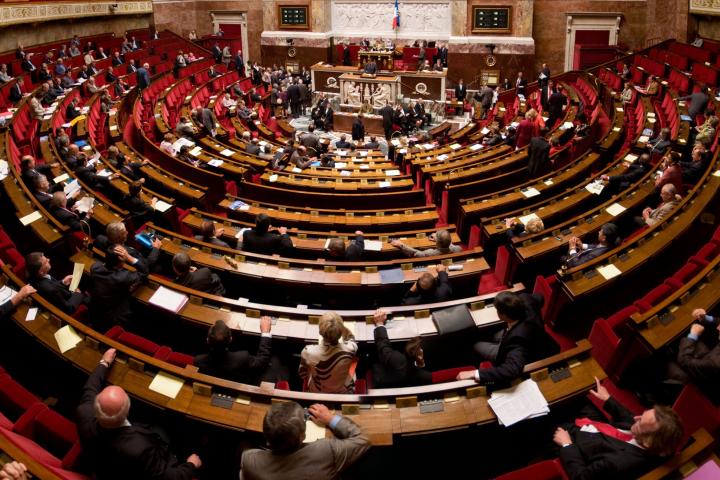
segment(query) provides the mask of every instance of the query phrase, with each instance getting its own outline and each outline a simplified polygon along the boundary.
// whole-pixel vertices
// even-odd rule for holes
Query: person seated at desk
[[[40,175],[44,175],[47,177],[54,176],[52,169],[60,165],[57,163],[37,165],[33,155],[25,155],[21,157],[21,179],[30,190],[34,193],[34,179]],[[50,190],[53,191],[59,191],[63,190],[62,182],[54,185]]]
[[[350,148],[351,144],[351,143],[347,141],[347,137],[345,134],[341,134],[340,138],[335,144],[336,149],[346,149]]]
[[[180,285],[193,289],[214,295],[225,296],[225,289],[218,275],[212,272],[206,267],[197,268],[192,266],[190,257],[185,253],[181,252],[174,255],[172,262],[172,268],[175,274],[174,282]]]
[[[14,311],[17,306],[21,303],[28,297],[36,292],[35,288],[31,284],[26,284],[21,288],[9,299],[0,305],[0,320],[3,320]]]
[[[424,60],[423,62],[419,62],[417,71],[431,71],[433,70],[432,65],[431,65],[429,60]]]
[[[201,234],[194,237],[195,239],[218,246],[230,248],[230,246],[224,241],[219,239],[218,237],[224,235],[224,230],[223,226],[218,229],[213,221],[206,220],[202,222],[200,230]]]
[[[395,247],[400,249],[407,257],[424,257],[442,255],[450,253],[456,253],[463,250],[460,246],[451,244],[452,238],[449,232],[443,229],[430,236],[430,239],[435,241],[436,245],[435,248],[420,250],[410,247],[404,244],[399,240],[393,240],[389,243]]]
[[[245,152],[251,155],[257,155],[261,152],[261,148],[259,144],[260,140],[257,138],[253,138],[248,142],[246,143],[245,148]],[[249,132],[244,132],[247,133]]]
[[[657,137],[653,138],[649,140],[646,146],[648,148],[651,155],[653,154],[664,155],[672,143],[670,136],[670,129],[666,127],[661,129]]]
[[[107,176],[103,176],[97,173],[95,165],[89,166],[87,163],[87,156],[82,152],[77,155],[77,163],[74,171],[78,180],[86,185],[90,190],[102,190],[107,188],[112,180],[119,177],[119,173],[113,173]]]
[[[639,478],[675,454],[682,447],[683,427],[680,417],[669,407],[657,405],[637,416],[614,399],[596,377],[596,390],[590,390],[591,395],[602,402],[602,409],[612,418],[608,424],[607,417],[594,405],[588,405],[580,410],[578,417],[574,421],[556,429],[553,440],[559,449],[559,456],[565,471],[570,480],[600,480],[612,478],[632,479]]]
[[[614,248],[620,240],[618,227],[612,223],[605,223],[598,232],[598,243],[589,245],[582,242],[579,238],[574,236],[569,239],[569,254],[562,260],[567,268],[574,268],[602,255],[612,248]]]
[[[710,145],[714,140],[716,132],[717,127],[720,122],[717,116],[713,115],[709,115],[701,126],[694,127],[694,131],[697,132],[694,141],[696,142],[700,142],[706,145]],[[691,131],[691,136],[695,132]]]
[[[290,164],[294,165],[298,168],[302,170],[310,166],[318,158],[314,157],[308,157],[306,147],[301,145],[291,154],[290,159]]]
[[[559,346],[545,330],[540,312],[543,304],[543,296],[536,294],[518,294],[505,291],[499,293],[493,302],[499,319],[505,324],[505,328],[497,333],[491,341],[477,342],[474,346],[475,352],[485,361],[491,361],[494,365],[489,368],[481,368],[475,371],[469,371],[458,373],[457,380],[474,379],[480,383],[498,388],[505,388],[514,380],[522,376],[525,365],[557,354],[560,350]]]
[[[192,122],[185,116],[181,116],[175,130],[176,134],[180,137],[184,137],[188,139],[192,140],[197,133],[197,131]]]
[[[101,250],[107,250],[111,251],[116,246],[122,246],[128,257],[132,257],[135,261],[130,262],[135,268],[141,271],[148,272],[156,266],[159,256],[162,243],[160,239],[156,237],[152,239],[151,248],[150,252],[145,256],[132,247],[127,245],[127,230],[125,226],[122,222],[111,222],[106,228],[106,234],[97,236],[95,240],[95,246]]]
[[[155,206],[158,201],[157,197],[153,197],[150,204],[144,201],[141,195],[143,182],[141,181],[133,181],[128,188],[128,194],[124,195],[122,200],[122,204],[129,213],[136,225],[141,225],[148,221],[153,221],[155,214]]]
[[[663,221],[667,217],[677,208],[681,199],[681,196],[677,194],[676,188],[673,184],[669,183],[662,187],[660,192],[661,202],[657,208],[653,209],[648,207],[643,210],[641,218],[636,218],[637,223],[642,226],[652,226]]]
[[[267,255],[272,255],[277,253],[284,256],[293,249],[293,244],[286,227],[279,227],[277,232],[273,232],[269,231],[271,226],[271,219],[267,214],[261,213],[256,218],[256,224],[254,228],[249,230],[245,230],[239,242],[242,242],[242,249],[249,252]]]
[[[696,384],[716,405],[720,404],[720,356],[720,344],[717,340],[717,332],[720,332],[720,319],[710,315],[703,309],[696,309],[692,311],[693,323],[687,336],[680,340],[676,361],[669,366],[667,376],[671,380],[684,384],[690,382]]]
[[[435,63],[433,66],[433,71],[439,72],[443,72],[445,67],[444,66],[441,59],[439,58],[437,58]]]
[[[452,288],[450,284],[446,266],[442,264],[438,264],[435,269],[436,275],[428,272],[423,273],[404,296],[401,302],[402,305],[415,305],[429,303],[443,302],[451,299],[452,295]]]
[[[77,97],[71,100],[68,104],[66,110],[65,117],[68,122],[82,115],[82,112],[77,107],[79,100]]]
[[[346,248],[345,241],[340,238],[332,238],[329,242],[327,250],[330,261],[339,259],[345,261],[352,262],[356,262],[360,261],[364,250],[364,241],[363,232],[359,230],[355,232],[356,237],[350,243]]]
[[[71,201],[72,208],[68,208],[68,200],[64,191],[55,191],[49,205],[50,211],[57,221],[68,227],[72,231],[79,232],[85,229],[89,230],[89,226],[87,222],[93,214],[92,208],[87,212],[77,212],[75,202],[72,198]]]
[[[313,478],[318,480],[337,478],[347,469],[358,461],[371,445],[369,440],[360,427],[347,417],[332,413],[328,408],[321,404],[313,404],[306,410],[310,420],[321,427],[328,427],[333,433],[333,438],[321,439],[311,443],[305,443],[306,422],[305,411],[296,401],[271,403],[263,420],[263,432],[269,451],[265,449],[252,449],[242,452],[240,480],[259,479],[265,480]]]
[[[43,207],[47,210],[50,208],[50,203],[53,197],[50,191],[50,186],[47,177],[44,175],[39,175],[33,178],[33,189],[35,197]]]
[[[272,146],[268,143],[263,146],[258,156],[260,158],[263,160],[270,162],[274,159],[274,156],[272,152]]]
[[[9,75],[6,64],[0,64],[0,84],[4,84],[10,82],[13,78],[13,77]]]
[[[334,312],[326,312],[319,318],[319,333],[322,339],[319,344],[306,346],[301,353],[301,360],[299,368],[299,375],[307,384],[307,391],[315,393],[333,393],[346,394],[353,393],[355,380],[354,371],[351,371],[351,367],[355,360],[358,347],[351,332],[344,325],[342,317]]]
[[[42,252],[32,252],[26,256],[26,271],[28,283],[34,287],[40,296],[70,316],[78,309],[81,304],[86,304],[90,301],[86,295],[79,291],[71,292],[68,288],[72,281],[73,275],[66,275],[61,281],[50,276],[51,262]]]
[[[626,164],[627,168],[623,174],[609,176],[607,175],[602,175],[601,179],[606,182],[614,191],[619,191],[624,190],[644,176],[651,168],[650,157],[649,153],[642,153],[634,163]]]
[[[682,179],[682,170],[680,164],[680,156],[674,152],[670,151],[663,159],[661,168],[662,170],[662,174],[656,177],[655,186],[658,191],[666,184],[673,184],[678,192],[684,192],[684,187]]]
[[[691,153],[691,161],[687,162],[681,161],[680,166],[682,173],[682,182],[693,185],[698,182],[706,170],[711,159],[711,154],[702,143],[696,142]]]
[[[653,75],[650,75],[646,88],[636,87],[634,88],[643,95],[652,96],[657,94],[660,88],[660,83],[657,77]]]
[[[176,153],[177,153],[173,147],[173,145],[176,140],[172,133],[168,132],[164,134],[163,140],[160,144],[160,149],[169,155],[175,157]]]
[[[371,135],[368,142],[363,146],[363,148],[368,149],[379,149],[380,145],[376,138],[376,136]]]
[[[176,158],[181,161],[189,164],[196,167],[200,168],[204,166],[204,164],[201,164],[199,160],[190,155],[190,147],[187,145],[182,145],[177,153]]]
[[[545,229],[543,221],[540,217],[532,217],[526,224],[514,218],[509,218],[505,219],[505,225],[507,229],[506,234],[509,240],[517,237],[520,238],[538,233]]]

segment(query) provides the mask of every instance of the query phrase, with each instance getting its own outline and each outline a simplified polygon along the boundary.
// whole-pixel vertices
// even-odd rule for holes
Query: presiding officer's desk
[[[343,411],[359,424],[375,445],[391,445],[394,435],[422,434],[495,422],[496,418],[487,403],[487,390],[473,381],[457,381],[414,388],[374,390],[366,395],[319,394],[281,390],[268,386],[255,387],[197,373],[196,367],[181,368],[153,358],[108,338],[62,312],[35,294],[32,299],[41,310],[34,322],[25,322],[28,305],[22,304],[12,316],[15,323],[49,349],[82,371],[89,372],[95,368],[104,350],[110,346],[119,352],[107,379],[109,383],[123,387],[130,396],[160,408],[182,414],[190,418],[233,429],[261,432],[263,418],[272,400],[295,400],[305,405],[320,402]],[[577,347],[526,367],[524,375],[534,378],[551,406],[584,395],[595,383],[594,377],[605,378],[605,374],[590,355],[591,345],[582,340]],[[163,372],[184,382],[174,399],[148,388],[157,372]],[[84,339],[77,346],[61,354],[54,333],[67,323]],[[431,414],[421,414],[417,403],[422,398],[445,398],[445,411]],[[215,391],[237,398],[230,409],[212,406],[211,395]],[[22,284],[5,265],[2,270],[16,289]],[[570,376],[550,376],[550,370],[565,369]]]

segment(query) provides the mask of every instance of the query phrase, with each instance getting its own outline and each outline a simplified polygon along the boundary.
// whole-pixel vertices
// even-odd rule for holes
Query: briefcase
[[[453,333],[475,327],[475,323],[473,319],[470,311],[466,305],[459,305],[435,311],[432,315],[433,321],[439,334],[441,335]]]

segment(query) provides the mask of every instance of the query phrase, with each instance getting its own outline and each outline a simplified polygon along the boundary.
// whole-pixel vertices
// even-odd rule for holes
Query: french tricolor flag
[[[400,16],[399,9],[398,0],[395,0],[394,13],[392,27],[394,30],[399,28],[400,26]]]

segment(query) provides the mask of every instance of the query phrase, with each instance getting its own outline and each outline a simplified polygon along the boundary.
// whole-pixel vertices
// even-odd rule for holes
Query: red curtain
[[[610,32],[607,30],[577,30],[575,33],[575,43],[585,45],[609,45],[609,40]]]
[[[221,29],[226,37],[241,37],[242,29],[240,24],[219,24],[220,29]]]

